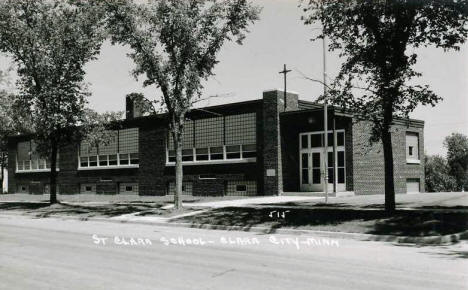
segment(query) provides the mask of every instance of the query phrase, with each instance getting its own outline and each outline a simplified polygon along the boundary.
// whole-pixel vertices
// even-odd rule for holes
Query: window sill
[[[16,170],[15,173],[34,173],[49,172],[52,170],[48,169],[35,169],[33,170]],[[59,168],[56,168],[57,173],[59,170],[60,172]]]
[[[420,164],[421,162],[420,160],[412,159],[408,159],[406,160],[407,164]]]
[[[226,164],[241,163],[247,163],[256,162],[258,158],[245,158],[243,159],[237,159],[219,160],[199,161],[190,161],[182,162],[183,167],[184,166],[201,165]],[[175,162],[166,162],[166,166],[175,166]]]
[[[82,171],[97,170],[115,169],[124,169],[135,168],[139,168],[139,165],[125,165],[121,166],[104,166],[86,167],[78,167],[78,170]]]

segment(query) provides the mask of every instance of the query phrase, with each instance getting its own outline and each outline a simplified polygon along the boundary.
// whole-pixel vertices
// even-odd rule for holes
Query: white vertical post
[[[325,35],[322,42],[323,44],[323,74],[324,96],[324,158],[323,156],[324,162],[324,185],[325,199],[325,203],[329,202],[328,201],[328,124],[327,91],[327,82],[326,59],[326,40]]]

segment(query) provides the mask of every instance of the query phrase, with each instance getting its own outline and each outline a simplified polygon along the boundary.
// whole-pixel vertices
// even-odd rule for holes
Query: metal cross
[[[283,71],[278,72],[281,74],[284,74],[284,110],[286,110],[287,100],[286,92],[287,88],[287,73],[291,72],[291,70],[287,70],[286,65],[285,63],[284,66]]]

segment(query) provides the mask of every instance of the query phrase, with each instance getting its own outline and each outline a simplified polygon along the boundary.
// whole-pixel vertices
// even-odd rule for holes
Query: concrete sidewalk
[[[264,197],[252,198],[244,199],[230,200],[226,200],[206,202],[184,203],[183,202],[183,206],[190,207],[207,207],[211,208],[234,207],[241,207],[251,205],[255,205],[266,204],[270,205],[286,203],[291,202],[306,202],[313,201],[324,200],[324,197],[292,196],[266,196]],[[168,209],[173,208],[173,204],[169,204],[161,208],[164,209]]]

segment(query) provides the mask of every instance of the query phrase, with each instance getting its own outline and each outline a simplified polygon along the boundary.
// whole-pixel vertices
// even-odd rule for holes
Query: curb
[[[254,227],[232,226],[205,224],[166,222],[135,220],[121,220],[109,218],[97,217],[84,218],[69,216],[51,215],[45,218],[53,218],[67,220],[90,221],[106,222],[119,224],[131,224],[150,225],[168,227],[178,227],[198,229],[220,230],[231,231],[237,231],[250,232],[262,234],[279,234],[302,235],[312,235],[330,238],[345,239],[351,239],[365,241],[371,241],[388,242],[406,244],[431,245],[447,245],[456,243],[462,240],[468,240],[468,230],[463,232],[440,236],[415,237],[411,236],[378,235],[370,234],[325,231],[311,230],[272,228],[253,226]],[[0,216],[29,216],[31,215],[26,215],[6,213],[1,213]]]

